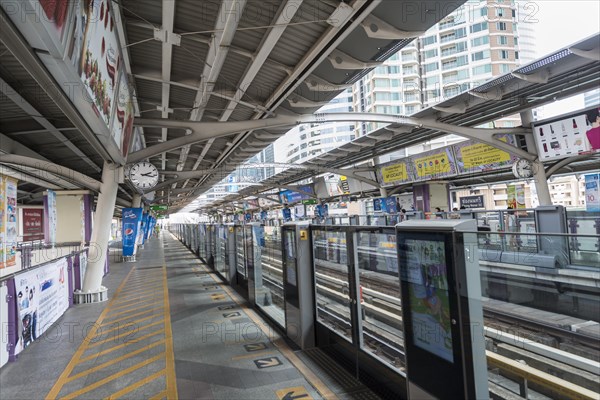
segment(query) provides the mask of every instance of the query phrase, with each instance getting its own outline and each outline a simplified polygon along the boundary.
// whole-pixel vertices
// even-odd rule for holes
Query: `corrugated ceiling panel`
[[[249,99],[248,101],[264,103],[272,94],[279,85],[287,76],[287,74],[269,64],[265,64],[256,77],[246,92],[246,96],[244,96],[244,100]]]
[[[191,80],[199,81],[203,72],[206,57],[208,48],[206,44],[191,40],[184,37],[181,42],[181,46],[174,46],[173,49],[171,72],[172,80],[178,81]]]
[[[214,29],[222,1],[209,1],[187,0],[177,0],[176,5],[176,10],[174,24],[174,30],[177,32],[188,32],[209,31]]]
[[[162,24],[162,0],[145,0],[141,1],[137,0],[121,0],[123,11],[126,18],[151,22],[152,23],[159,28]],[[113,2],[113,5],[117,5],[117,2]]]

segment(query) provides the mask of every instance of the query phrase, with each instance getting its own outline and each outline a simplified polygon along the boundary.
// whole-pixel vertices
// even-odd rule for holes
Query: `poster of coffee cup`
[[[119,75],[119,85],[116,104],[116,115],[113,119],[111,132],[115,142],[121,151],[123,156],[127,156],[133,130],[133,124],[134,112],[129,84],[124,69],[121,69]]]

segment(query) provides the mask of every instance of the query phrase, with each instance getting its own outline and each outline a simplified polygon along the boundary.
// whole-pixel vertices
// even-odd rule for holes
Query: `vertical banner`
[[[512,207],[514,209],[522,209],[526,208],[525,199],[525,190],[523,185],[508,185],[507,188],[507,203],[508,207]]]
[[[37,208],[22,208],[23,218],[23,241],[44,240],[44,235],[43,209]]]
[[[17,229],[17,181],[6,176],[4,179],[4,198],[5,204],[4,215],[5,223],[4,221],[5,231],[4,244],[5,248],[4,253],[4,266],[8,267],[16,265]]]
[[[6,235],[6,220],[5,222],[6,214],[6,203],[4,187],[4,177],[0,174],[0,268],[5,268],[5,257]]]
[[[590,174],[585,176],[585,193],[586,211],[591,212],[600,212],[600,174]]]
[[[149,215],[148,213],[144,213],[142,219],[142,229],[141,233],[142,233],[141,242],[142,246],[145,242],[148,236],[149,219]]]
[[[142,212],[142,208],[124,208],[122,212],[122,244],[123,256],[132,256],[136,254],[137,246],[136,247],[137,242],[138,232],[141,231]]]
[[[68,274],[68,266],[66,257],[31,271],[18,275],[15,279],[19,326],[19,332],[16,353],[21,351],[39,337],[65,312],[69,305]]]
[[[2,333],[3,340],[0,342],[3,344],[0,348],[0,368],[8,362],[9,358],[9,353],[7,343],[8,333]],[[5,327],[9,327],[9,306],[7,301],[0,301],[0,326]],[[3,281],[0,285],[0,299],[6,299],[8,295],[8,288]]]
[[[56,238],[57,219],[56,200],[56,193],[51,190],[47,190],[45,209],[45,218],[46,222],[47,234],[45,234],[45,239],[47,243],[55,244]]]

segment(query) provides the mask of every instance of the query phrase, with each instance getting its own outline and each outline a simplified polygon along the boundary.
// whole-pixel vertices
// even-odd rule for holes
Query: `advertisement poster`
[[[600,112],[597,106],[594,108],[576,113],[558,120],[547,122],[534,126],[533,130],[535,134],[540,160],[549,160],[565,158],[584,153],[591,153],[600,151]]]
[[[116,108],[116,116],[113,120],[113,125],[111,131],[114,140],[124,157],[128,154],[133,128],[134,110],[128,81],[124,69],[122,68],[119,74],[119,84]]]
[[[8,347],[6,346],[7,338],[4,333],[2,333],[3,337],[2,343],[5,345],[0,346],[0,368],[8,362],[9,356]],[[8,302],[4,301],[0,301],[0,326],[8,326],[8,310],[9,312]],[[6,299],[8,294],[8,289],[4,282],[0,284],[0,299]]]
[[[65,257],[52,263],[28,272],[21,274],[15,278],[19,324],[19,331],[17,345],[15,353],[17,354],[43,334],[66,310],[69,305],[69,296],[67,276],[67,261]]]
[[[585,191],[586,211],[591,212],[600,212],[600,174],[589,174],[585,176]]]
[[[91,97],[91,105],[96,113],[108,127],[111,120],[113,107],[112,101],[115,97],[119,66],[121,62],[120,50],[112,10],[113,2],[106,0],[85,0],[76,3],[75,10],[76,16],[74,25],[74,37],[69,49],[69,55],[72,62],[77,68],[80,78],[84,84],[87,92]]]
[[[378,180],[383,186],[396,185],[412,181],[409,171],[408,164],[405,162],[395,162],[392,164],[386,164],[382,167],[378,169],[377,174]]]
[[[388,197],[386,198],[385,199],[385,203],[387,212],[391,214],[395,214],[399,212],[397,204],[396,197]]]
[[[456,175],[456,166],[451,147],[444,148],[426,152],[412,158],[415,180],[421,180]]]
[[[5,229],[4,244],[4,266],[8,267],[16,265],[17,241],[17,181],[13,179],[5,177],[4,180],[4,200],[6,208],[5,209],[4,225]]]
[[[420,240],[409,239],[405,241],[407,252],[406,276],[402,279],[407,279],[409,286],[410,310],[413,323],[412,337],[415,345],[450,362],[453,362],[453,353],[447,271],[445,256],[445,245],[443,241]]]
[[[510,167],[516,161],[518,157],[514,156],[507,152],[486,144],[480,143],[473,141],[464,141],[453,146],[454,152],[456,156],[457,170],[460,173],[464,173],[486,171],[494,170],[499,168]],[[513,135],[501,135],[498,139],[514,146],[515,140]]]
[[[0,268],[5,268],[5,263],[4,259],[6,242],[5,243],[6,231],[6,224],[5,220],[6,212],[6,205],[4,189],[4,177],[0,174]]]
[[[43,209],[37,208],[22,208],[23,218],[23,241],[44,240]]]
[[[47,190],[47,218],[48,234],[46,238],[47,242],[52,244],[56,242],[57,220],[56,197],[56,193],[51,190]]]
[[[523,185],[507,185],[507,207],[512,207],[512,209],[522,209],[526,208],[525,199],[525,189]]]
[[[123,256],[132,256],[136,254],[137,250],[137,242],[138,232],[141,231],[142,208],[124,208],[122,212],[122,236]]]

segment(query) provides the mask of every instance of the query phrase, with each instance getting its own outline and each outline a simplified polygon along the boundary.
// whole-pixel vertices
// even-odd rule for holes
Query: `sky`
[[[528,1],[516,1],[519,8],[521,24],[525,20],[529,23],[534,23],[538,48],[538,58],[567,46],[584,38],[600,32],[600,2],[596,0],[572,1],[548,0],[539,0],[534,2]],[[543,118],[548,118],[565,113],[565,110],[576,110],[584,107],[583,96],[579,95],[573,98],[553,103],[544,107]]]

